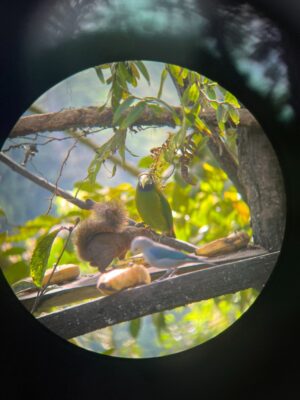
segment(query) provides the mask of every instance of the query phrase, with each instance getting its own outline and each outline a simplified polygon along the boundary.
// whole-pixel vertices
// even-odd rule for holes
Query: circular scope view
[[[36,319],[54,333],[76,345],[97,353],[126,358],[151,358],[177,353],[198,346],[227,329],[253,304],[269,277],[278,257],[284,233],[285,215],[285,198],[281,172],[274,150],[256,119],[232,93],[205,76],[180,66],[148,61],[126,61],[96,66],[68,78],[46,92],[20,117],[0,151],[0,223],[1,269],[17,298]]]

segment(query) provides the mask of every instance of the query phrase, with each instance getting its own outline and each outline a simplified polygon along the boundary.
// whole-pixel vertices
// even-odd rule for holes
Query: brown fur
[[[93,266],[97,267],[102,272],[109,266],[113,259],[117,257],[121,259],[125,257],[127,251],[129,250],[132,239],[136,236],[141,235],[148,235],[143,228],[139,228],[132,226],[127,226],[127,214],[122,204],[118,202],[107,202],[103,203],[96,203],[93,207],[93,211],[92,215],[78,225],[74,232],[74,237],[73,241],[76,247],[79,257],[84,260],[89,262]]]

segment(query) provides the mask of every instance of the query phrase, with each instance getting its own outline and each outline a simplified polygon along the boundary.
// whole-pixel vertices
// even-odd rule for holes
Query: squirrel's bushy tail
[[[73,241],[77,248],[79,254],[83,259],[87,259],[89,251],[88,246],[91,240],[97,235],[105,233],[118,233],[123,230],[127,223],[127,213],[122,203],[115,201],[109,201],[111,202],[94,203],[92,210],[93,212],[91,216],[81,222],[74,231]]]
[[[123,229],[127,222],[127,213],[122,203],[118,201],[108,201],[110,202],[96,203],[94,204],[92,210],[93,210],[94,218],[97,222],[101,223],[102,232],[119,232]]]

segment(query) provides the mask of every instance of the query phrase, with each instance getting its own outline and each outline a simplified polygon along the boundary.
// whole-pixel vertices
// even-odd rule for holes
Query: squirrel
[[[130,248],[131,241],[137,236],[142,235],[149,236],[149,232],[144,228],[133,226],[128,226],[127,213],[122,203],[118,201],[108,201],[110,202],[94,203],[92,206],[92,214],[86,219],[80,222],[74,231],[73,243],[74,243],[80,258],[89,262],[91,266],[97,267],[102,273],[108,267],[114,258],[123,259]]]

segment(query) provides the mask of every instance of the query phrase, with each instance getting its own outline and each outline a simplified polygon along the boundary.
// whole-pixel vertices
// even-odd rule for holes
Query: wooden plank
[[[38,320],[55,333],[67,339],[82,335],[95,330],[157,312],[230,293],[234,293],[252,287],[262,287],[269,277],[277,260],[279,252],[275,252],[224,264],[218,265],[149,284],[130,289],[77,306],[72,307],[38,318]]]
[[[98,298],[102,296],[100,292],[96,288],[96,284],[99,277],[100,273],[82,277],[73,282],[62,285],[55,289],[50,290],[44,294],[40,301],[38,309],[39,312],[45,312],[49,311],[51,307],[62,306],[76,302],[85,301],[83,300]],[[210,261],[217,264],[252,257],[263,254],[266,254],[266,250],[254,248],[256,249],[249,249],[240,251],[227,255],[210,258]],[[31,310],[35,300],[36,292],[32,292],[18,297],[23,305],[29,310]],[[160,270],[151,267],[149,269],[152,281],[158,278],[165,273],[165,270]],[[196,263],[195,265],[186,267],[186,265],[178,269],[178,274],[180,274],[195,271],[199,269]]]

